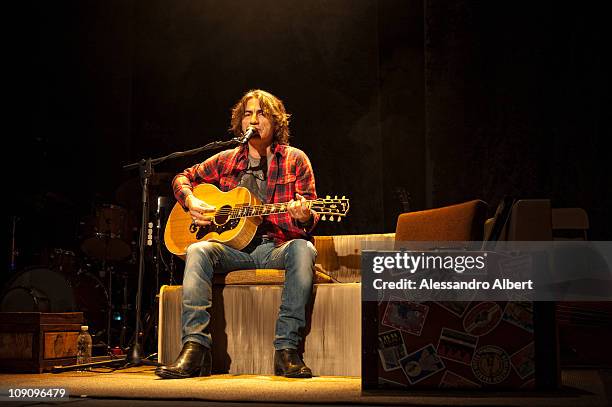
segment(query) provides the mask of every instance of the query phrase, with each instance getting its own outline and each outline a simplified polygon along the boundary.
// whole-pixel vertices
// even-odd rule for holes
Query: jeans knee
[[[299,239],[295,239],[288,244],[285,260],[286,272],[286,279],[289,284],[293,286],[298,287],[303,290],[308,290],[312,287],[314,266],[317,252],[313,244],[307,240]]]
[[[314,245],[310,241],[302,239],[295,239],[289,242],[288,253],[289,255],[310,260],[314,263],[317,255],[317,251]]]
[[[187,254],[183,280],[184,284],[195,281],[194,284],[203,279],[207,281],[211,280],[214,272],[214,267],[218,250],[217,243],[204,241],[192,244],[187,249]]]
[[[212,260],[215,252],[216,252],[218,243],[205,241],[200,241],[202,242],[197,242],[192,244],[188,247],[186,252],[187,256],[187,259],[196,257],[205,258]]]

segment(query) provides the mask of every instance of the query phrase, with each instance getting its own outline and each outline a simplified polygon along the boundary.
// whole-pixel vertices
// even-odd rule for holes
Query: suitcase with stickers
[[[414,302],[392,297],[389,302],[363,302],[363,335],[364,345],[362,383],[364,390],[393,388],[414,389],[436,389],[441,388],[499,390],[519,389],[523,390],[556,388],[559,382],[554,303],[485,301],[477,302]]]

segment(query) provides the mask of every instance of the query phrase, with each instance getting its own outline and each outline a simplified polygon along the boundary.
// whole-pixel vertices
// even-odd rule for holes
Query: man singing
[[[224,192],[239,186],[245,187],[264,203],[280,203],[290,201],[287,213],[266,215],[259,226],[254,239],[241,251],[219,243],[203,241],[188,246],[183,282],[182,349],[175,363],[156,368],[156,374],[163,378],[182,378],[211,375],[211,337],[207,329],[210,319],[208,309],[211,305],[212,279],[215,272],[225,273],[237,269],[272,268],[285,270],[285,278],[280,309],[276,323],[274,345],[274,374],[294,378],[310,378],[312,374],[297,352],[305,322],[305,308],[311,296],[313,280],[313,269],[317,253],[311,241],[311,233],[318,220],[318,215],[309,209],[306,200],[316,199],[315,181],[310,161],[303,151],[289,146],[289,117],[281,100],[264,90],[253,90],[246,93],[232,109],[231,130],[238,137],[251,133],[248,143],[230,150],[223,151],[177,175],[172,182],[176,199],[191,216],[197,226],[209,226],[211,212],[215,209],[193,195],[192,189],[200,183],[214,184]]]

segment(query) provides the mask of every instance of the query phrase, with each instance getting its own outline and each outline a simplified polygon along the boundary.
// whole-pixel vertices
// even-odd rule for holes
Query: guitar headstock
[[[349,200],[343,196],[339,199],[336,195],[333,199],[329,194],[326,198],[319,198],[312,201],[310,208],[321,215],[321,220],[340,221],[343,217],[347,215],[349,208]]]

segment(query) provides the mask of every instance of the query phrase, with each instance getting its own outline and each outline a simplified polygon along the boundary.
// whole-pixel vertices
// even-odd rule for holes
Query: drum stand
[[[108,361],[58,367],[54,367],[51,372],[55,373],[92,367],[109,367],[123,364],[125,368],[134,366],[149,365],[158,366],[157,362],[150,361],[142,355],[142,348],[141,305],[144,268],[145,246],[152,246],[153,240],[153,224],[149,222],[149,180],[153,173],[153,166],[170,159],[178,158],[196,154],[205,151],[228,147],[247,142],[247,138],[233,138],[226,141],[215,141],[198,148],[186,151],[172,153],[166,156],[154,159],[143,159],[136,163],[125,165],[124,169],[129,170],[139,168],[142,187],[142,210],[139,247],[139,258],[138,283],[136,297],[136,320],[133,343],[126,357]]]
[[[106,287],[107,285],[106,324],[105,328],[106,332],[106,350],[109,354],[111,347],[111,331],[112,309],[113,267],[107,265],[109,257],[109,253],[111,242],[110,243],[111,238],[108,232],[104,237],[104,253],[101,260],[101,267],[98,272],[98,276],[103,280],[107,279]]]

